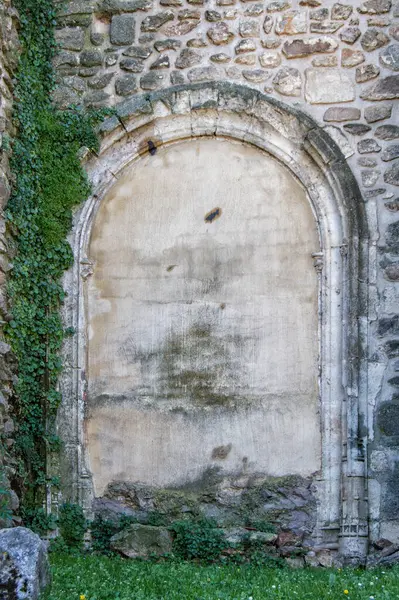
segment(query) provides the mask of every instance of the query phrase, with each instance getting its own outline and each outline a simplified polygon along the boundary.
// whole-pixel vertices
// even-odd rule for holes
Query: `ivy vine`
[[[60,400],[57,383],[62,367],[60,352],[64,337],[70,333],[64,329],[60,315],[60,308],[65,295],[60,282],[62,274],[72,263],[72,253],[66,238],[71,226],[72,208],[88,197],[90,187],[78,157],[78,151],[83,145],[96,151],[98,143],[94,127],[102,115],[89,113],[75,107],[62,111],[55,109],[51,97],[55,84],[52,62],[56,49],[54,36],[55,12],[52,0],[13,0],[21,21],[20,36],[22,52],[16,77],[14,115],[17,134],[13,147],[11,166],[14,176],[14,187],[7,211],[7,217],[16,238],[17,248],[8,287],[12,318],[5,331],[18,362],[18,380],[16,384],[15,418],[18,423],[15,445],[19,466],[15,485],[20,489],[26,509],[43,504],[46,486],[58,484],[56,480],[49,481],[45,462],[50,453],[59,449],[59,441],[55,434],[55,419]]]

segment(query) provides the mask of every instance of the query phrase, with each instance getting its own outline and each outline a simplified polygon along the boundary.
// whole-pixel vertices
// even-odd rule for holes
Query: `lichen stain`
[[[233,358],[226,342],[213,334],[211,323],[195,324],[182,334],[171,334],[164,344],[159,353],[159,363],[158,372],[161,385],[161,394],[164,398],[188,400],[192,404],[199,406],[232,406],[238,403],[242,405],[247,399],[231,391],[238,386],[239,373],[243,371],[243,365],[237,364],[237,360]],[[232,341],[235,346],[240,346],[245,341],[239,336],[234,334]]]
[[[220,217],[222,213],[222,209],[219,207],[217,207],[208,212],[205,216],[205,219],[204,219],[206,223],[212,223],[212,222]]]
[[[217,460],[222,460],[226,459],[230,452],[232,448],[232,444],[230,443],[226,445],[224,445],[218,446],[213,449],[211,456],[212,459]]]

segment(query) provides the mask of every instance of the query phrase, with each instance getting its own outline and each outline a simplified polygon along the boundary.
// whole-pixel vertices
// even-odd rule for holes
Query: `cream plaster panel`
[[[304,189],[288,170],[266,153],[245,144],[217,139],[200,139],[167,146],[127,167],[101,204],[93,228],[89,256],[94,265],[94,275],[85,282],[88,325],[88,399],[86,427],[87,442],[96,495],[100,495],[111,480],[122,479],[158,485],[175,485],[199,478],[208,467],[219,467],[224,473],[253,472],[280,475],[291,473],[307,475],[320,469],[320,427],[318,409],[318,343],[317,278],[311,254],[320,250],[316,223]],[[218,207],[222,215],[209,223],[204,216]],[[221,446],[230,448],[223,459],[214,450]]]

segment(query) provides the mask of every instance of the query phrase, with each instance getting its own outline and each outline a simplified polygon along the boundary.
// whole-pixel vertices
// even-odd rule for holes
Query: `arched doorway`
[[[125,102],[103,128],[105,135],[101,154],[86,161],[95,194],[77,214],[74,235],[75,266],[64,282],[71,293],[65,308],[65,318],[77,331],[65,352],[70,367],[63,376],[63,404],[59,417],[65,444],[63,465],[66,494],[80,501],[89,512],[93,495],[105,488],[108,476],[140,474],[161,485],[177,483],[180,477],[195,479],[211,463],[233,471],[246,458],[246,468],[267,472],[273,468],[270,447],[262,442],[269,437],[274,448],[273,430],[287,434],[288,456],[279,456],[277,468],[290,472],[317,473],[314,479],[318,497],[314,535],[318,544],[336,548],[349,557],[363,557],[368,540],[362,440],[359,425],[365,405],[364,381],[360,380],[362,350],[358,324],[368,301],[360,283],[367,264],[367,233],[357,184],[334,142],[308,118],[247,88],[224,84],[197,84],[168,90]],[[141,441],[136,428],[138,412],[148,398],[153,417],[139,430],[150,432],[141,442],[144,453],[126,455],[126,446]],[[263,412],[246,431],[250,418],[232,419],[230,407],[246,405],[256,406]],[[301,420],[295,432],[294,395],[300,393],[302,414],[310,432],[307,445]],[[161,432],[156,422],[163,405],[173,417]],[[152,443],[175,459],[149,460]],[[135,175],[142,199],[140,208],[129,200]],[[233,164],[237,155],[242,166],[222,178],[220,163]],[[189,444],[187,436],[204,446],[203,454],[185,451]],[[203,430],[184,412],[208,415]],[[210,427],[210,412],[224,416],[223,427]],[[116,389],[119,415],[115,416],[107,402]],[[266,411],[267,389],[272,390],[274,417]],[[140,299],[141,307],[131,321],[131,298]],[[165,439],[177,422],[181,441]],[[188,185],[190,200],[184,203],[184,193],[172,194]],[[134,420],[124,412],[127,402],[136,411]],[[265,297],[266,280],[273,281],[272,295]],[[189,166],[195,160],[200,171],[202,156],[205,160],[203,174]],[[115,460],[117,437],[122,461]],[[108,253],[119,261],[117,266],[106,260]],[[163,165],[155,180],[154,164]],[[288,404],[279,412],[276,399]],[[206,406],[208,398],[220,406]],[[248,252],[252,242],[259,252]],[[177,299],[181,306],[168,308]],[[246,312],[243,305],[257,308]]]

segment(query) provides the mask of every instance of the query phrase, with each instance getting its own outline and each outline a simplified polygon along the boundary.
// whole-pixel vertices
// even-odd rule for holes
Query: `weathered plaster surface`
[[[318,377],[318,285],[312,255],[320,251],[316,221],[304,189],[289,171],[267,153],[245,144],[219,139],[204,138],[161,148],[153,156],[149,154],[126,169],[101,203],[92,232],[88,255],[94,270],[87,283],[88,337],[88,404],[87,437],[96,495],[101,495],[109,482],[123,480],[161,486],[180,485],[199,478],[212,466],[226,473],[256,473],[279,476],[291,474],[310,475],[320,469],[320,431]]]

